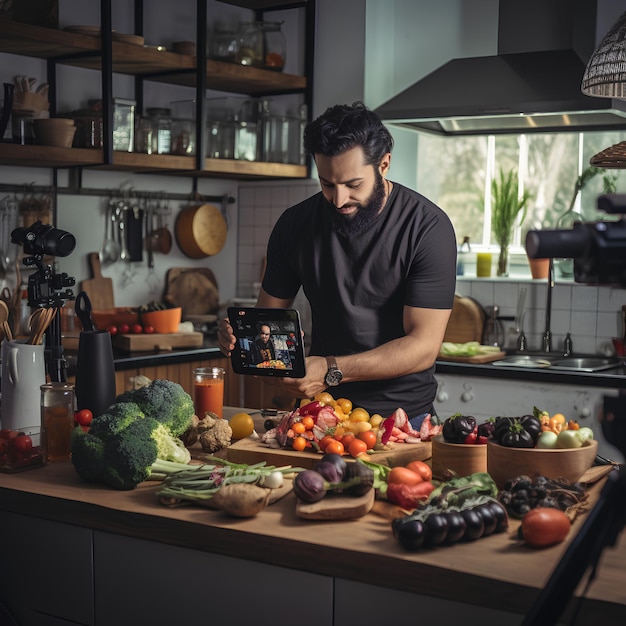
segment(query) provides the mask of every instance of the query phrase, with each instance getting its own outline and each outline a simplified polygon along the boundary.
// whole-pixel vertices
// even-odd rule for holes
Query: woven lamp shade
[[[587,65],[582,81],[581,89],[584,94],[597,97],[618,98],[626,98],[626,11],[610,29],[600,44],[593,53]]]

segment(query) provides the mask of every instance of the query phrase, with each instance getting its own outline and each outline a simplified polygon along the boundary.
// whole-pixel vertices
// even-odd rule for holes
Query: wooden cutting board
[[[375,499],[375,490],[371,489],[365,496],[353,497],[338,494],[328,493],[323,499],[318,502],[312,503],[307,503],[297,500],[296,509],[296,515],[301,518],[313,520],[345,520],[358,518],[368,513],[372,510]]]
[[[500,351],[496,353],[463,357],[461,356],[449,356],[440,353],[437,360],[453,362],[477,364],[489,363],[500,359],[507,355],[504,351]]]
[[[226,457],[229,462],[252,464],[264,461],[269,465],[280,466],[290,465],[310,469],[321,459],[321,453],[299,452],[289,449],[277,449],[269,448],[255,439],[247,438],[234,443],[226,449]],[[376,463],[389,466],[404,465],[413,460],[426,460],[432,457],[432,445],[429,441],[415,444],[397,443],[393,450],[377,452],[371,455],[371,460]]]
[[[146,334],[125,334],[117,335],[112,338],[114,346],[123,350],[130,351],[153,351],[170,350],[174,348],[181,348],[202,346],[203,342],[203,334],[199,332],[187,332],[185,333],[178,333],[166,334],[162,333]]]
[[[208,315],[217,314],[219,307],[219,298],[217,282],[213,273],[209,268],[171,268],[167,273],[164,301],[172,305],[181,307],[183,319],[190,315]]]
[[[480,304],[471,298],[455,294],[452,312],[448,323],[444,337],[444,342],[461,343],[466,343],[472,341],[481,341],[482,337],[485,318],[485,313]]]
[[[101,270],[101,264],[98,252],[92,252],[88,254],[88,261],[92,274],[93,278],[81,281],[81,289],[86,292],[94,310],[104,310],[115,308],[113,285],[112,279],[103,276]]]

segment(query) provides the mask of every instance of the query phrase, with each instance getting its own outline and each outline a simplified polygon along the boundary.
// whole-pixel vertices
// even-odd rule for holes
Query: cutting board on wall
[[[455,295],[452,312],[448,323],[444,337],[444,342],[461,343],[466,343],[472,341],[481,341],[485,319],[485,313],[480,304],[471,298],[465,296]]]
[[[81,281],[81,289],[87,293],[93,310],[107,310],[115,308],[113,284],[112,279],[103,276],[101,270],[101,264],[98,252],[92,252],[88,254],[88,261],[92,274],[93,278]]]
[[[209,268],[172,268],[168,270],[166,278],[166,285],[164,297],[165,302],[182,308],[183,319],[190,315],[194,316],[216,314],[219,308],[219,298],[217,282],[213,273]]]

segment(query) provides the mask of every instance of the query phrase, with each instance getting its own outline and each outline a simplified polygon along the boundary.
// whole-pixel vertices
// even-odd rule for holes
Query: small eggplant
[[[348,463],[344,476],[344,482],[350,485],[344,489],[346,494],[355,497],[359,497],[365,495],[373,488],[375,477],[374,471],[369,467],[362,463],[356,462]]]
[[[460,413],[456,413],[444,421],[442,432],[445,441],[451,443],[465,443],[467,438],[475,432],[476,428],[476,419],[472,416],[465,416]]]
[[[304,502],[309,503],[317,502],[325,497],[328,484],[322,475],[313,470],[306,470],[296,474],[293,483],[293,489],[296,496]]]

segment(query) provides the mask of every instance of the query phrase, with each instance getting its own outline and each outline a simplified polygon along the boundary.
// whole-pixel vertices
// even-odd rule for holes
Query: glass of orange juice
[[[41,385],[41,403],[42,427],[46,429],[47,435],[47,459],[52,462],[71,459],[71,433],[74,426],[75,396],[74,386],[63,382],[51,382]]]
[[[204,367],[202,368],[194,368],[193,372],[194,382],[194,408],[197,415],[201,420],[206,412],[213,412],[221,418],[223,414],[224,388],[224,380],[225,370],[218,367]]]

